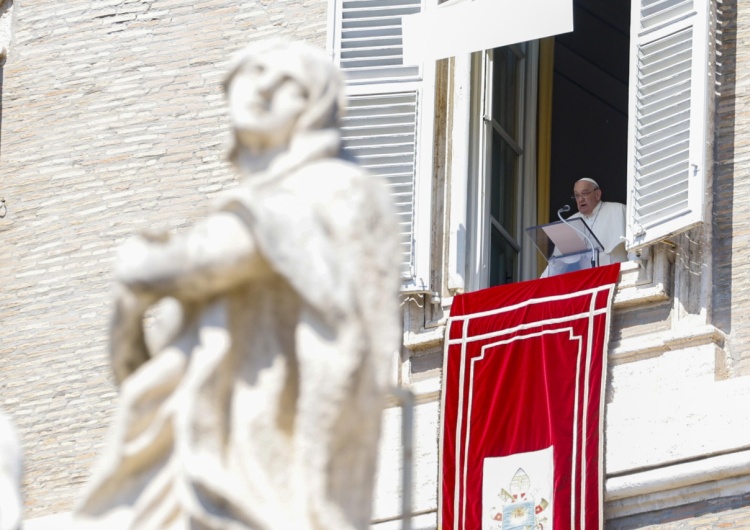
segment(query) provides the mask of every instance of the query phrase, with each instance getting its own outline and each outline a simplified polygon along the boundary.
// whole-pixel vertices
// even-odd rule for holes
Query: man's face
[[[580,181],[575,183],[574,188],[574,197],[576,201],[578,210],[580,213],[587,216],[590,215],[600,201],[601,197],[601,190],[592,183],[587,181]]]

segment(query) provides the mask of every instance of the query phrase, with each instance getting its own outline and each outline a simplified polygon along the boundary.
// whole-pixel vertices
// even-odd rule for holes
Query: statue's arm
[[[268,268],[246,226],[236,214],[222,211],[211,215],[183,233],[160,239],[139,236],[130,240],[120,248],[116,277],[118,282],[138,295],[157,300],[166,296],[172,296],[185,301],[200,301],[238,285],[267,272]]]
[[[264,259],[259,255],[251,235],[242,221],[232,212],[218,212],[197,223],[185,233],[162,237],[138,235],[120,247],[116,271],[116,289],[113,315],[110,331],[110,353],[115,378],[118,385],[149,358],[143,326],[143,318],[147,309],[164,297],[174,297],[187,304],[198,303],[270,270]]]

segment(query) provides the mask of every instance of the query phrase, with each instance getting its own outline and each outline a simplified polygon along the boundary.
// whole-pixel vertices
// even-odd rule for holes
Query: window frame
[[[687,231],[699,225],[705,225],[710,216],[710,182],[711,174],[710,151],[710,125],[711,107],[710,90],[712,78],[710,39],[711,31],[710,0],[694,0],[693,8],[689,14],[680,16],[639,33],[641,9],[644,0],[632,0],[631,39],[628,124],[628,187],[626,235],[629,251],[638,251],[657,242]],[[687,180],[689,199],[689,208],[683,215],[659,220],[659,226],[652,226],[646,231],[639,230],[635,209],[635,193],[638,185],[635,179],[634,170],[636,163],[636,118],[638,109],[637,82],[637,51],[639,46],[650,43],[687,27],[692,31],[692,57],[690,106],[691,110],[689,158],[690,176]],[[484,287],[486,283],[477,263],[486,263],[486,257],[476,250],[477,243],[469,237],[465,245],[468,250],[468,263],[461,263],[461,259],[450,255],[448,261],[451,266],[449,288],[456,292]],[[478,173],[479,169],[472,159],[481,158],[481,152],[468,147],[469,169],[467,200],[469,205],[466,217],[471,223],[480,216],[472,212],[472,200],[476,200],[478,191],[475,186],[472,190],[472,176]],[[451,219],[451,238],[460,233],[461,219]],[[448,252],[455,253],[460,252],[461,245],[451,242]],[[475,85],[482,83],[471,77],[471,93],[476,93]],[[479,111],[475,105],[469,110],[471,117],[476,117]],[[460,278],[461,264],[466,272],[466,277],[463,283]],[[461,200],[461,193],[452,190],[451,196]],[[453,105],[456,113],[465,102],[459,102]],[[535,186],[533,182],[525,189],[534,194]],[[536,225],[536,219],[529,219],[524,226]],[[524,278],[535,277],[532,272]],[[529,258],[521,263],[530,263]],[[456,186],[462,183],[456,179]]]
[[[472,54],[470,85],[470,129],[468,153],[469,164],[467,184],[468,188],[466,214],[468,259],[464,288],[470,292],[489,286],[490,213],[489,208],[489,173],[491,169],[491,154],[489,145],[492,125],[487,122],[486,117],[491,108],[492,84],[488,77],[491,72],[493,49]],[[519,280],[535,278],[537,266],[537,250],[525,234],[525,227],[534,225],[537,217],[536,190],[536,127],[527,125],[536,123],[538,79],[538,40],[526,42],[523,89],[519,94],[519,105],[517,109],[520,127],[519,136],[524,143],[521,159],[519,190],[521,207],[517,213],[515,237],[521,248],[518,258]],[[455,185],[462,185],[459,180]]]

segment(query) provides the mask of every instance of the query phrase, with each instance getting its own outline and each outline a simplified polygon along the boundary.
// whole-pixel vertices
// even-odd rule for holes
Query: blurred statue
[[[116,273],[119,286],[111,332],[111,352],[114,375],[121,388],[119,416],[115,420],[112,445],[73,514],[76,528],[139,529],[365,529],[369,524],[383,394],[387,384],[390,360],[401,344],[397,293],[399,281],[397,234],[391,201],[382,183],[342,157],[337,123],[345,94],[340,76],[324,54],[304,44],[275,41],[251,46],[238,55],[225,82],[234,141],[230,157],[241,178],[240,186],[218,198],[207,217],[179,235],[141,235],[121,246]],[[152,326],[153,336],[144,333],[143,316],[157,302],[173,310]]]
[[[22,499],[20,494],[22,469],[22,454],[20,442],[15,428],[9,417],[4,413],[0,411],[0,530],[16,530],[21,528],[22,518]]]
[[[0,65],[4,64],[8,55],[13,37],[13,20],[14,4],[13,0],[0,0]]]

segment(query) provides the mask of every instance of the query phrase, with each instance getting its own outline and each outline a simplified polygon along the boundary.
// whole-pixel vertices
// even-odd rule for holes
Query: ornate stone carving
[[[355,529],[368,527],[383,393],[387,385],[389,360],[400,344],[398,298],[399,273],[397,232],[390,199],[381,182],[340,156],[339,112],[343,107],[343,85],[339,75],[323,53],[303,44],[276,41],[252,45],[238,55],[225,82],[234,139],[230,157],[241,178],[240,185],[217,199],[206,217],[181,234],[139,235],[120,248],[117,270],[118,290],[111,333],[111,355],[115,377],[121,385],[120,408],[108,452],[73,514],[76,528]],[[143,327],[143,314],[159,301],[166,305],[147,340]]]

